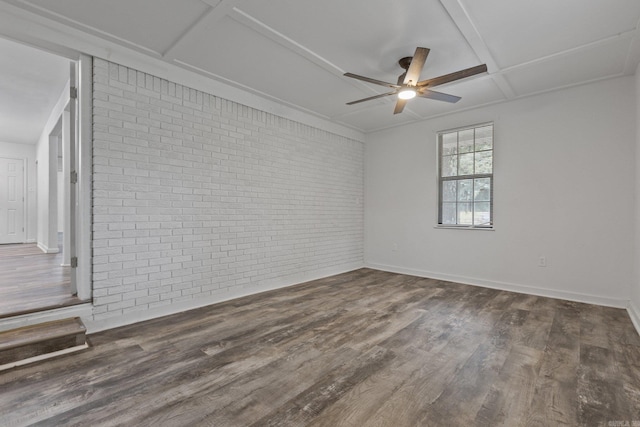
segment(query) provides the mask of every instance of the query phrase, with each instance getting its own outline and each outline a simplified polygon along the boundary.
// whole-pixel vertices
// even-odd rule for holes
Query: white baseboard
[[[54,248],[49,248],[45,245],[40,242],[38,242],[37,245],[38,248],[45,253],[50,254],[54,254],[59,252],[59,248],[58,247]]]
[[[633,301],[629,301],[629,303],[627,307],[627,311],[635,328],[638,333],[639,335],[640,333],[640,308],[636,305],[635,305]]]
[[[34,239],[28,239],[24,242],[29,244],[32,243],[36,243],[36,240]]]
[[[448,281],[470,285],[532,295],[566,300],[618,308],[628,308],[628,301],[627,299],[577,293],[573,292],[508,283],[447,274],[415,269],[382,264],[366,262],[366,267],[390,272]]]
[[[83,320],[89,334],[111,329],[182,312],[242,297],[291,286],[359,269],[365,266],[361,263],[345,265],[282,277],[263,283],[259,286],[249,287],[227,288],[221,289],[210,296],[171,304],[147,310],[138,311],[118,316],[95,320]]]

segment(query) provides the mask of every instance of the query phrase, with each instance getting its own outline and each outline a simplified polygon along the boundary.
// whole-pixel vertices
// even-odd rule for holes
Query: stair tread
[[[11,330],[0,332],[0,351],[32,344],[44,340],[69,336],[86,333],[86,328],[78,317],[57,320],[23,327]]]

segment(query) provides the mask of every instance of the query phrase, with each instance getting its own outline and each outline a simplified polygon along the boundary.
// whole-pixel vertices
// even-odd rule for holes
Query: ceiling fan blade
[[[408,69],[407,70],[404,80],[403,84],[409,84],[415,86],[419,80],[422,70],[428,56],[430,49],[421,47],[417,47]]]
[[[396,103],[396,105],[394,110],[394,114],[398,114],[402,112],[407,102],[407,100],[399,98]]]
[[[462,70],[445,75],[421,81],[416,85],[419,87],[433,87],[454,81],[469,77],[478,74],[488,71],[486,64],[480,65]]]
[[[400,87],[399,85],[381,81],[363,76],[358,75],[351,73],[345,73],[344,76],[356,79],[375,84],[392,88],[396,88]]]
[[[393,92],[392,92],[381,94],[358,100],[349,102],[345,105],[351,105],[371,100],[381,98],[387,96],[394,95],[398,92],[395,91]]]
[[[454,103],[458,102],[462,98],[460,97],[443,93],[434,91],[427,89],[423,89],[417,93],[417,96],[431,99]]]

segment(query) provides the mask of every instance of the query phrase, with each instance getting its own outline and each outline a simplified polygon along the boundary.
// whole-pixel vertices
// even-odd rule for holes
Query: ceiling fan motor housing
[[[405,57],[401,58],[398,62],[400,66],[401,67],[406,70],[408,70],[409,67],[413,58],[413,57],[409,56],[411,57]]]
[[[399,85],[403,85],[407,72],[413,58],[414,57],[403,57],[405,58],[401,58],[398,62],[401,67],[406,71],[398,77],[397,84]]]

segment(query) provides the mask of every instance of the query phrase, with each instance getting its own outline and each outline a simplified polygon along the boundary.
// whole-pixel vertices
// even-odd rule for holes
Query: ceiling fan
[[[429,53],[430,49],[422,47],[417,47],[413,57],[405,57],[399,60],[399,65],[406,71],[399,76],[397,84],[390,83],[350,73],[345,73],[344,76],[383,86],[394,89],[393,91],[346,103],[349,105],[393,95],[397,95],[398,97],[394,111],[394,115],[402,112],[408,100],[417,96],[432,99],[453,103],[460,101],[460,97],[430,90],[430,88],[488,71],[486,64],[480,65],[437,77],[421,81],[418,80]]]

